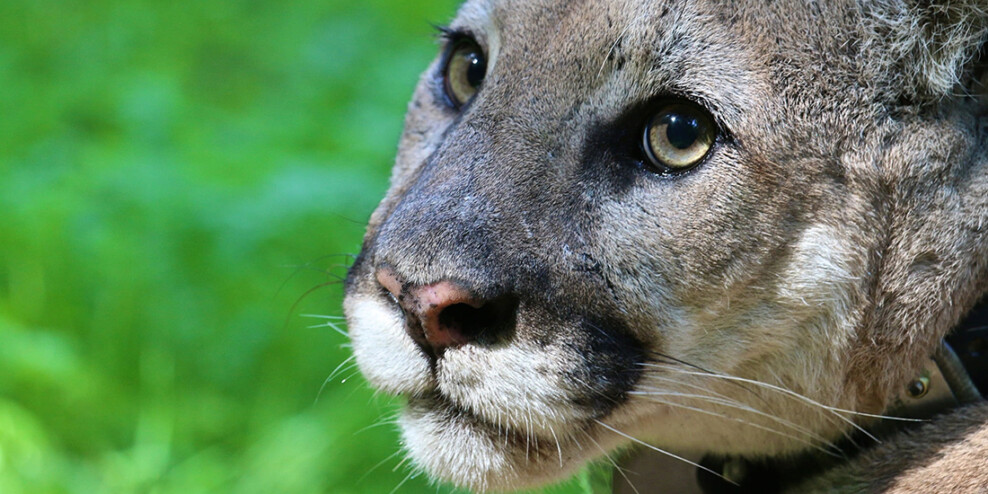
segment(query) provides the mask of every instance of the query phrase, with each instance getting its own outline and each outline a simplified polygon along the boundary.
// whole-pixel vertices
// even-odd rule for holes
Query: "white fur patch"
[[[784,300],[788,300],[794,305],[805,305],[808,311],[815,313],[826,313],[830,321],[826,326],[831,327],[843,328],[849,325],[853,304],[854,287],[860,275],[852,264],[859,256],[851,249],[836,228],[824,225],[814,225],[806,230],[795,247],[792,260],[788,269],[783,272],[779,295]]]
[[[354,353],[360,370],[375,387],[385,392],[395,394],[421,394],[431,391],[434,386],[427,358],[404,330],[404,322],[398,310],[377,297],[362,295],[346,297],[345,306]]]
[[[567,369],[562,363],[575,361],[570,349],[568,354],[564,347],[556,346],[541,348],[530,342],[520,341],[504,347],[487,348],[471,346],[448,350],[439,365],[439,388],[453,401],[487,422],[518,430],[530,431],[544,438],[567,432],[574,421],[588,418],[571,404],[572,383],[564,382]]]
[[[480,433],[463,418],[450,414],[411,406],[399,418],[405,447],[420,466],[432,473],[439,473],[442,477],[455,480],[456,484],[469,486],[477,490],[485,490],[490,487],[490,478],[498,478],[508,486],[516,481],[516,475],[504,452],[503,447],[486,434]]]

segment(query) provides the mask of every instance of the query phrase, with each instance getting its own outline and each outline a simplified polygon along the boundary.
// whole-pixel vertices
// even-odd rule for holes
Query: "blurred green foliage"
[[[436,52],[430,22],[446,22],[455,11],[455,1],[370,0],[365,2],[302,0],[278,2],[206,0],[5,0],[0,3],[0,493],[255,493],[446,492],[411,471],[397,450],[393,400],[373,394],[349,363],[345,337],[305,313],[340,316],[340,279],[359,244],[364,222],[384,191],[407,100],[418,76]],[[555,491],[578,492],[578,481]],[[324,386],[324,380],[342,363],[341,372]]]

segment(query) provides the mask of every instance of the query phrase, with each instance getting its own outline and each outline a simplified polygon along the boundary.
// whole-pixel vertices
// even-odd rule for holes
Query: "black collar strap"
[[[955,351],[963,369],[982,396],[988,396],[988,298],[986,298],[970,312],[945,340]]]
[[[982,396],[964,364],[948,342],[944,339],[928,364],[918,377],[912,381],[905,391],[898,396],[886,415],[893,416],[926,419],[951,408],[980,401]]]

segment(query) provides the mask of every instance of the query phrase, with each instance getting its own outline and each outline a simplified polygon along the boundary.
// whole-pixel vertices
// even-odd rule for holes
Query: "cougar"
[[[832,457],[828,467],[799,476],[779,489],[835,491],[985,492],[988,487],[988,406],[976,398],[883,436],[872,427],[884,417],[895,418],[904,389],[919,397],[930,382],[926,372],[943,339],[988,292],[988,107],[985,47],[988,7],[984,0],[789,0],[736,2],[637,0],[468,0],[441,34],[439,55],[420,79],[409,108],[387,195],[370,217],[363,245],[346,278],[344,308],[358,366],[374,388],[406,399],[398,421],[407,454],[430,477],[478,492],[506,491],[543,485],[566,478],[591,461],[615,459],[630,446],[656,449],[686,460],[704,456],[765,462]],[[702,463],[700,467],[737,483],[730,473]]]

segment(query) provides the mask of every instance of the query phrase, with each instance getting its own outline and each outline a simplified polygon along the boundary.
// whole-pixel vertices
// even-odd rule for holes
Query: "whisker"
[[[338,280],[321,283],[305,291],[290,307],[283,326],[283,330],[288,328],[290,322],[291,316],[302,302],[311,294],[320,289],[343,283],[343,279],[342,278]]]
[[[274,295],[277,296],[292,279],[302,271],[306,269],[313,269],[312,267],[316,262],[333,257],[349,257],[351,261],[356,259],[357,255],[346,253],[341,253],[337,254],[330,254],[322,256],[300,265],[289,265],[284,267],[295,268],[295,271],[286,278],[279,286]],[[321,270],[315,270],[319,273],[329,274],[327,271]],[[349,270],[349,267],[345,265],[339,265],[345,268]]]
[[[825,409],[819,409],[813,408],[817,415],[831,424],[838,426],[841,430],[842,435],[855,448],[860,449],[860,445],[854,440],[852,429],[841,427],[842,421],[834,414]],[[782,383],[785,381],[769,368],[769,373],[774,379],[776,383]]]
[[[359,434],[375,428],[387,425],[398,425],[398,420],[397,415],[380,420],[377,422],[354,431],[353,435],[355,436]]]
[[[548,425],[551,434],[556,444],[556,448],[558,453],[559,460],[559,464],[560,468],[563,468],[563,458],[560,443],[552,425]]]
[[[356,484],[359,484],[363,481],[374,471],[378,468],[384,465],[384,464],[403,452],[399,449],[379,462],[373,466],[366,472],[357,480]]]
[[[335,323],[330,321],[327,321],[321,324],[311,325],[307,327],[310,329],[325,328],[329,328],[333,330],[339,334],[349,339],[349,336],[347,332],[339,327],[339,323]]]
[[[411,458],[411,456],[406,454],[398,464],[393,467],[392,472],[396,472],[403,467],[404,464],[408,462]]]
[[[660,357],[694,369],[700,370],[704,375],[717,376],[721,374],[671,356],[665,355],[658,352],[652,352],[656,355]],[[770,408],[772,407],[767,400],[753,389],[741,383],[729,380],[728,383],[735,385],[760,401]],[[844,419],[831,412],[824,410],[820,410],[820,417],[833,424],[838,424]],[[855,447],[860,447],[846,428],[841,427],[843,436]],[[708,393],[712,392],[702,386],[687,384],[692,387]],[[653,379],[664,379],[660,376],[649,376]],[[727,397],[719,393],[713,393],[718,396],[727,399]],[[666,378],[667,381],[674,382],[678,381]],[[834,444],[830,441],[824,441],[832,446]],[[778,377],[773,374],[777,381],[782,381]]]
[[[593,419],[597,424],[625,438],[652,450],[684,462],[695,467],[708,472],[735,486],[740,485],[709,468],[660,448],[620,431],[606,424],[598,419]]]
[[[862,427],[840,413],[845,413],[856,415],[875,417],[874,415],[851,411],[825,405],[805,396],[782,387],[750,379],[733,376],[714,373],[706,373],[696,372],[680,369],[674,366],[668,365],[644,364],[647,366],[662,368],[683,374],[718,378],[724,380],[741,382],[754,385],[785,394],[802,402],[831,412],[836,417],[860,432],[877,443],[881,443],[881,441]],[[907,421],[922,421],[914,419],[897,419]]]
[[[626,473],[625,469],[619,466],[618,464],[590,434],[584,430],[580,431],[588,438],[603,455],[606,460],[611,464],[615,471],[620,474],[635,493],[636,494],[641,494],[630,480]]]
[[[353,365],[347,366],[348,363],[353,362],[355,358],[355,355],[351,355],[338,365],[324,381],[317,394],[315,401],[317,404],[321,396],[321,395],[330,381],[340,373],[351,369],[355,363]],[[346,369],[343,367],[347,365]]]
[[[396,492],[408,481],[419,476],[422,472],[414,469],[388,494],[393,494]]]
[[[341,384],[343,384],[347,381],[355,376],[356,376],[361,373],[358,369],[357,371],[350,374],[346,377],[341,380]],[[349,367],[352,368],[353,366]]]
[[[761,430],[794,440],[835,458],[843,458],[844,456],[805,439],[774,429],[739,418],[696,407],[674,402],[652,398],[650,396],[649,401],[669,406],[681,408],[716,417],[740,423]],[[830,447],[842,453],[837,447],[824,440]]]
[[[694,375],[702,375],[747,383],[766,388],[783,393],[815,406],[831,411],[872,418],[910,422],[925,422],[926,420],[867,413],[844,409],[823,404],[812,399],[783,387],[755,380],[734,376],[715,373],[696,373],[679,369],[669,366],[677,372]]]
[[[321,319],[340,320],[345,320],[345,316],[324,315],[316,314],[300,314],[299,317],[304,317]]]
[[[725,399],[729,399],[726,395],[710,390],[706,387],[701,385],[683,381],[681,381],[664,376],[651,375],[647,378],[650,380],[658,380],[667,382],[678,386],[682,386],[706,392],[713,396],[719,397]]]
[[[697,365],[660,352],[650,351],[653,356],[670,361],[673,363],[688,367],[708,374],[717,375],[718,373]],[[753,390],[744,385],[743,383],[733,382],[733,385],[751,394],[763,402],[767,404],[764,398]],[[669,361],[664,363],[669,364]]]
[[[338,373],[342,372],[341,369],[347,364],[355,360],[356,355],[351,355],[338,365],[330,375],[326,378],[326,382],[332,380]]]
[[[776,422],[782,425],[804,434],[818,441],[835,447],[829,440],[807,428],[790,421],[755,408],[741,402],[724,397],[714,397],[707,395],[702,395],[674,392],[661,389],[657,390],[650,388],[644,388],[645,392],[632,392],[632,394],[641,394],[647,396],[674,396],[686,398],[700,399],[723,406],[740,410],[760,416]]]

